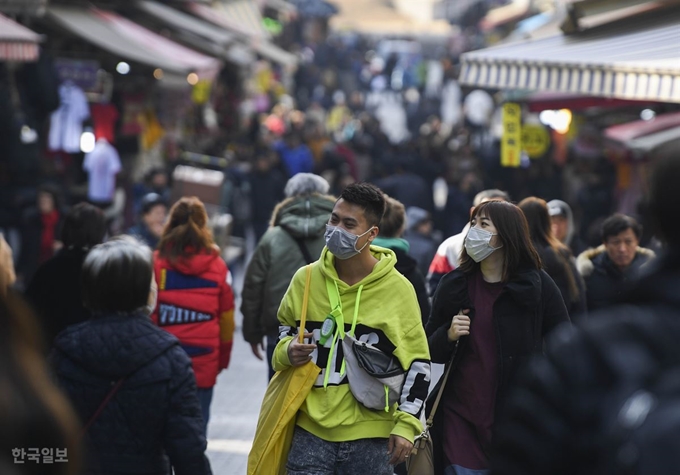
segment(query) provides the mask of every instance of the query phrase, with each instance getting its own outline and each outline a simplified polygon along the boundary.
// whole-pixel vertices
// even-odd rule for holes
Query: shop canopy
[[[215,58],[196,52],[143,27],[115,13],[94,8],[83,8],[59,6],[50,6],[48,11],[51,18],[67,29],[91,43],[123,59],[133,61],[174,73],[186,74],[188,72],[197,72],[200,77],[213,78],[220,69],[220,62]]]
[[[198,16],[230,30],[252,38],[269,38],[269,34],[264,27],[262,17],[256,4],[251,0],[221,0],[209,5],[194,3],[189,4],[190,10]]]
[[[215,54],[238,64],[250,64],[254,58],[243,46],[238,43],[236,35],[212,23],[202,20],[191,15],[155,1],[147,0],[139,0],[135,3],[142,10],[178,31],[189,33],[192,37],[204,39],[203,43],[207,51],[211,50]]]
[[[0,14],[0,61],[7,61],[30,62],[37,61],[39,54],[39,48],[38,44],[42,41],[42,36]]]
[[[604,137],[609,143],[632,152],[638,155],[643,155],[671,142],[680,142],[680,112],[659,115],[651,120],[641,120],[609,127],[604,132]]]
[[[250,47],[262,56],[285,66],[297,65],[297,57],[275,45],[269,40],[270,36],[264,27],[261,15],[255,4],[249,0],[236,0],[231,2],[223,1],[208,5],[193,3],[188,4],[190,11],[201,18],[229,31],[237,34],[246,41],[246,45]]]
[[[648,100],[680,103],[680,9],[669,9],[645,15],[639,15],[570,35],[559,34],[550,37],[502,45],[464,54],[462,58],[461,83],[470,86],[487,88],[561,92],[634,100]]]

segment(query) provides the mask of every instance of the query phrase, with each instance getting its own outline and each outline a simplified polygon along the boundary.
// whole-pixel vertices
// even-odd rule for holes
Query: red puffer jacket
[[[218,250],[208,253],[199,253],[172,263],[167,259],[159,256],[158,251],[154,252],[154,269],[158,292],[157,306],[152,315],[153,322],[174,335],[179,339],[182,347],[191,357],[198,388],[210,388],[214,386],[219,372],[228,367],[232,346],[234,327],[234,301],[232,289],[227,281],[228,271],[226,264],[220,256]]]

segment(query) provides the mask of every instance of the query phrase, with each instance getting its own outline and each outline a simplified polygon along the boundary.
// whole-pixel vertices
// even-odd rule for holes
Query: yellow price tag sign
[[[522,148],[530,158],[535,159],[542,157],[547,151],[550,146],[551,141],[550,136],[545,127],[537,124],[525,124],[522,128]]]

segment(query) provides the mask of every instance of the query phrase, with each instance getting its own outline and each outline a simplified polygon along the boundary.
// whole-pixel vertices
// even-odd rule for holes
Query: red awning
[[[42,41],[42,36],[6,17],[0,14],[0,60],[8,61],[32,62],[37,60],[39,56],[39,48],[38,44]]]
[[[636,106],[642,106],[656,104],[654,101],[642,101],[626,100],[602,97],[588,96],[577,94],[546,92],[539,92],[531,94],[519,101],[526,103],[530,112],[539,112],[545,110],[568,109],[575,111],[580,111],[594,107],[609,108]]]
[[[625,143],[631,140],[637,139],[641,137],[660,132],[671,128],[680,127],[680,112],[665,114],[657,116],[651,120],[641,120],[609,127],[605,131],[605,137],[616,142]]]
[[[607,142],[613,146],[613,150],[626,150],[632,153],[634,157],[642,157],[656,149],[672,142],[680,143],[680,113],[670,113],[657,116],[651,120],[641,120],[609,127],[604,132],[604,136]]]

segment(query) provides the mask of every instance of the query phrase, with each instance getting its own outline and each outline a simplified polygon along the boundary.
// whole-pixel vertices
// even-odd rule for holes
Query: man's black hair
[[[340,198],[347,202],[360,207],[363,209],[366,219],[371,226],[378,226],[385,212],[386,205],[383,193],[378,187],[368,183],[362,182],[348,185],[342,192]]]
[[[81,202],[72,207],[65,217],[61,236],[64,246],[68,248],[89,249],[102,242],[105,236],[107,229],[105,216],[101,209],[89,203]]]
[[[642,237],[642,226],[633,218],[623,214],[617,213],[608,218],[603,222],[601,230],[602,242],[606,243],[608,239],[626,231],[628,229],[632,229],[638,240]]]
[[[145,215],[152,211],[153,208],[157,206],[163,206],[167,208],[168,204],[164,198],[160,195],[152,192],[147,194],[142,198],[141,203],[141,208],[140,210],[142,215]]]

